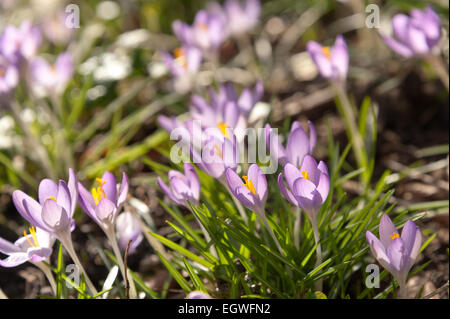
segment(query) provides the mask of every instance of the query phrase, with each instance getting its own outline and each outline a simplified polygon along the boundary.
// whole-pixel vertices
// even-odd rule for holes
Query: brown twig
[[[438,294],[442,291],[449,287],[449,281],[447,281],[444,285],[437,289],[433,292],[421,298],[424,299],[429,299],[434,296]]]
[[[129,294],[130,286],[129,286],[127,266],[128,253],[130,245],[132,241],[133,240],[129,240],[127,247],[125,251],[124,258],[124,274],[126,294],[125,295],[126,299],[130,299]]]

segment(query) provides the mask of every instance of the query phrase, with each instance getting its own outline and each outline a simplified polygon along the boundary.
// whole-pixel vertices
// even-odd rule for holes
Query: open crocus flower
[[[189,163],[184,163],[184,169],[185,175],[179,172],[174,170],[170,170],[168,174],[169,180],[169,186],[163,182],[159,176],[157,179],[158,184],[165,194],[172,200],[179,205],[181,205],[189,208],[188,201],[194,205],[198,205],[199,200],[200,196],[200,182],[197,174],[193,165]]]
[[[58,56],[54,64],[50,64],[42,58],[38,57],[31,62],[31,71],[32,77],[36,85],[43,87],[47,92],[51,92],[53,94],[61,94],[65,89],[67,84],[72,77],[73,71],[73,60],[71,54],[66,51]]]
[[[243,176],[242,179],[231,169],[226,169],[226,178],[228,186],[234,196],[246,207],[252,211],[261,215],[264,213],[264,209],[267,198],[268,192],[267,180],[263,172],[257,164],[252,164],[249,168],[247,176]]]
[[[239,161],[239,148],[235,134],[229,137],[231,138],[218,137],[212,134],[207,136],[206,141],[204,142],[201,154],[200,152],[191,147],[191,151],[193,162],[197,164],[197,166],[209,175],[219,180],[224,185],[226,185],[225,172],[227,168],[236,169]]]
[[[17,86],[19,78],[19,73],[16,66],[8,61],[7,59],[0,54],[0,97],[7,95]]]
[[[221,18],[214,14],[205,10],[201,10],[196,13],[193,25],[190,26],[183,22],[178,20],[173,22],[172,26],[174,32],[177,37],[184,45],[198,48],[207,54],[216,51],[222,43],[224,39],[225,33],[224,34],[225,27]]]
[[[62,241],[70,237],[70,233],[74,227],[73,215],[75,211],[77,200],[77,181],[76,176],[73,170],[69,168],[69,179],[67,183],[61,179],[58,184],[49,179],[45,179],[40,182],[38,191],[39,203],[23,192],[19,190],[14,191],[12,195],[13,203],[20,214],[29,222],[33,225],[52,234],[57,238]]]
[[[261,5],[259,0],[244,0],[243,2],[236,0],[227,0],[224,4],[224,9],[227,19],[227,24],[230,34],[237,36],[243,33],[247,32],[253,28],[258,22],[261,11]]]
[[[338,35],[334,44],[332,47],[323,46],[314,41],[309,41],[307,45],[307,49],[318,70],[323,77],[332,81],[342,82],[346,79],[348,70],[349,60],[348,48],[342,35]]]
[[[294,205],[301,207],[309,217],[312,222],[316,221],[318,211],[327,198],[329,192],[330,184],[327,165],[321,160],[318,165],[313,157],[309,155],[305,155],[300,169],[289,163],[284,166],[284,177],[289,188],[287,188],[283,180],[283,173],[280,173],[278,177],[278,184],[283,196]]]
[[[96,181],[99,186],[92,188],[91,192],[87,191],[82,184],[78,182],[79,201],[80,205],[87,215],[91,217],[105,232],[109,233],[114,229],[113,226],[115,224],[117,216],[121,208],[127,197],[128,191],[128,181],[127,176],[124,172],[119,192],[117,190],[117,184],[116,179],[113,174],[109,172],[105,172],[102,178],[97,178]]]
[[[401,298],[405,298],[406,292],[405,292],[407,276],[409,272],[416,260],[420,251],[422,240],[421,230],[410,220],[407,221],[403,228],[401,236],[395,226],[387,215],[383,215],[380,221],[379,230],[380,240],[368,230],[366,233],[366,237],[373,255],[383,267],[391,273],[400,285],[400,290],[403,292]]]
[[[5,267],[15,267],[28,261],[36,263],[46,260],[50,257],[55,239],[51,234],[39,228],[31,227],[30,230],[30,235],[24,232],[24,236],[19,238],[18,240],[12,243],[0,237],[0,252],[8,256],[6,259],[0,260],[0,266]]]
[[[164,62],[169,69],[172,74],[176,77],[180,77],[186,75],[193,75],[197,73],[200,67],[202,59],[202,54],[200,50],[195,47],[190,46],[186,46],[175,49],[172,55],[166,52],[162,52],[162,57]]]
[[[410,57],[414,55],[425,55],[431,53],[433,48],[438,44],[441,36],[441,22],[439,17],[433,9],[429,5],[425,10],[413,9],[410,13],[410,17],[404,14],[398,14],[393,17],[392,23],[394,38],[383,34],[383,39],[390,48],[397,53],[405,57]]]
[[[130,212],[123,212],[117,217],[116,226],[116,232],[118,240],[119,246],[124,252],[128,245],[128,243],[131,239],[131,243],[128,252],[129,254],[133,253],[143,240],[142,228],[141,227],[138,219]]]
[[[266,144],[271,154],[274,154],[279,163],[284,166],[288,163],[290,163],[298,168],[302,166],[303,158],[307,155],[311,155],[316,144],[317,136],[315,128],[312,122],[308,121],[309,133],[309,138],[301,125],[298,121],[294,121],[291,126],[290,133],[286,144],[286,148],[284,148],[279,140],[278,135],[274,134],[269,124],[265,125],[265,132]]]
[[[35,55],[41,42],[41,34],[40,30],[37,26],[33,26],[30,21],[25,21],[17,28],[11,25],[7,25],[0,36],[0,53],[13,62],[16,63],[23,59],[28,59]]]

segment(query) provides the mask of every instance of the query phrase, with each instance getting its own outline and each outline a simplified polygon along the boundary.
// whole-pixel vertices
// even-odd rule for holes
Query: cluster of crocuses
[[[226,0],[222,8],[217,2],[210,2],[206,9],[198,11],[191,26],[179,20],[173,22],[172,27],[174,33],[181,43],[180,47],[174,50],[173,55],[166,52],[163,53],[163,59],[172,74],[177,78],[195,74],[199,69],[203,58],[212,59],[217,56],[217,52],[223,42],[230,36],[238,37],[252,29],[257,24],[260,15],[261,7],[259,0]]]
[[[44,58],[37,56],[38,51],[42,41],[42,36],[41,27],[34,25],[29,21],[23,21],[19,27],[11,25],[6,25],[0,34],[0,104],[6,104],[9,99],[18,85],[21,78],[26,82],[28,87],[43,94],[58,96],[63,92],[71,78],[73,73],[73,60],[70,53],[64,52],[57,56],[54,63],[47,62]]]
[[[91,193],[78,181],[75,172],[70,168],[68,181],[61,180],[57,183],[49,179],[45,179],[40,182],[38,190],[38,201],[20,190],[14,191],[12,196],[13,202],[17,210],[31,225],[29,230],[30,234],[25,231],[24,236],[19,238],[14,244],[0,238],[0,252],[9,256],[5,259],[0,261],[0,265],[4,267],[13,267],[29,261],[41,267],[46,266],[41,262],[49,260],[55,240],[59,240],[65,248],[75,263],[83,271],[91,292],[95,293],[96,291],[79,260],[72,244],[71,233],[75,227],[74,214],[78,202],[88,216],[97,223],[107,236],[118,259],[119,264],[123,267],[118,246],[118,241],[122,249],[126,248],[131,240],[130,251],[131,253],[142,240],[142,232],[139,222],[135,216],[128,212],[119,213],[128,196],[128,179],[124,172],[119,190],[116,178],[110,172],[106,172],[102,177],[95,179],[99,186],[92,188]]]

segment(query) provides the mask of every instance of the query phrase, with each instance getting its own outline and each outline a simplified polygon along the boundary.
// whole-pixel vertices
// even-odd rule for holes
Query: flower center
[[[96,180],[100,185],[100,186],[96,188],[92,188],[91,192],[94,199],[96,206],[102,198],[107,198],[106,194],[103,189],[103,187],[106,182],[106,181],[100,178],[96,178]]]
[[[4,78],[2,77],[4,77],[6,73],[6,69],[5,67],[0,65],[0,77]]]
[[[30,228],[29,229],[29,230],[33,240],[33,242],[29,239],[26,231],[24,231],[24,235],[26,239],[30,246],[31,247],[39,247],[39,244],[37,239],[35,227],[34,226]]]
[[[215,143],[213,152],[219,156],[219,157],[223,159],[223,153],[218,144],[216,144]]]
[[[204,31],[208,31],[208,25],[204,23],[200,22],[202,23],[198,23],[198,26]]]
[[[326,56],[328,60],[331,60],[331,54],[330,47],[323,47],[322,49],[322,53]]]
[[[229,128],[228,124],[224,123],[219,121],[217,125],[218,125],[219,128],[223,135],[227,138],[229,138],[229,134],[227,130]]]
[[[308,180],[310,180],[309,177],[308,171],[301,171],[301,173],[303,177],[304,178]]]
[[[253,184],[251,180],[246,177],[248,176],[243,176],[244,182],[245,180],[244,186],[246,186],[246,188],[256,196],[256,191]]]
[[[392,235],[389,237],[393,240],[400,237],[398,233],[394,232],[393,235]]]
[[[185,53],[185,50],[182,48],[178,48],[174,50],[174,54],[175,60],[181,67],[186,68],[187,68],[187,61]]]

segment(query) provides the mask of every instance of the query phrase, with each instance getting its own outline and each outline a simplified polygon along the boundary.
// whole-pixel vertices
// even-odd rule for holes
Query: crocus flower
[[[429,5],[425,10],[412,9],[409,16],[402,14],[395,15],[392,20],[393,33],[394,37],[384,35],[382,36],[387,45],[395,52],[405,57],[410,57],[414,55],[425,55],[431,53],[433,48],[438,44],[441,36],[441,22],[439,17]]]
[[[263,172],[257,164],[252,164],[249,168],[247,176],[243,176],[242,179],[229,167],[226,171],[226,178],[228,186],[234,196],[246,207],[252,211],[263,215],[268,192],[267,180]]]
[[[32,77],[36,85],[44,87],[45,90],[54,94],[59,94],[64,91],[73,74],[73,60],[71,54],[66,51],[58,56],[54,64],[52,65],[40,57],[33,59],[31,63],[31,71]]]
[[[193,75],[197,73],[200,67],[202,59],[202,53],[198,48],[190,46],[186,46],[175,49],[172,55],[166,52],[162,52],[162,57],[164,62],[169,69],[173,76],[178,77],[184,76],[188,75],[189,76]]]
[[[187,295],[186,299],[212,299],[212,297],[205,293],[201,291],[192,291]]]
[[[283,173],[280,173],[278,177],[278,184],[282,194],[292,204],[302,208],[309,217],[311,221],[315,221],[317,216],[318,211],[327,198],[329,191],[330,183],[327,165],[321,160],[318,165],[313,157],[309,155],[305,155],[302,163],[300,169],[289,163],[286,164],[284,168],[284,177],[288,186],[288,189],[285,185],[283,178]]]
[[[51,42],[57,45],[64,45],[68,43],[74,35],[76,28],[70,28],[66,26],[66,20],[69,14],[65,12],[60,12],[60,13],[49,16],[43,19],[41,26],[44,34],[47,39]]]
[[[252,29],[258,22],[260,16],[261,10],[261,5],[259,0],[244,0],[243,2],[236,0],[227,0],[224,4],[224,11],[226,15],[227,19],[227,26],[230,34],[238,36]]]
[[[116,232],[118,240],[119,246],[124,252],[127,247],[130,240],[132,241],[129,248],[128,252],[129,254],[133,253],[143,240],[143,236],[141,227],[139,221],[135,215],[130,212],[123,212],[117,217],[116,226]]]
[[[227,168],[236,169],[239,161],[239,148],[235,134],[229,137],[231,138],[219,137],[213,134],[209,135],[206,131],[207,137],[201,153],[191,147],[192,158],[193,156],[193,162],[197,164],[197,166],[209,175],[219,180],[224,185],[226,185],[225,172]]]
[[[23,192],[19,190],[14,191],[12,195],[13,203],[20,214],[33,225],[46,231],[53,235],[58,239],[62,241],[70,237],[70,233],[74,227],[73,215],[75,211],[77,200],[77,179],[73,170],[69,168],[69,179],[67,183],[61,179],[58,184],[49,179],[45,179],[40,182],[38,191],[39,203]]]
[[[117,216],[128,195],[128,181],[127,176],[124,172],[119,192],[117,189],[117,184],[116,179],[113,174],[109,172],[105,172],[102,178],[97,178],[98,187],[92,188],[91,192],[87,191],[82,184],[78,181],[79,202],[81,207],[106,233],[110,234],[116,221]]]
[[[16,66],[8,61],[7,59],[0,54],[0,97],[8,95],[13,89],[17,86],[19,78],[19,73]]]
[[[373,255],[384,268],[392,274],[399,284],[401,290],[405,289],[407,277],[408,273],[417,259],[422,243],[422,237],[420,229],[416,226],[414,222],[410,220],[406,222],[400,235],[395,226],[387,215],[383,215],[380,221],[379,228],[380,240],[368,230],[366,233],[366,237]],[[403,298],[407,296],[400,296]]]
[[[157,179],[158,184],[165,194],[172,200],[179,205],[181,205],[189,208],[188,201],[194,205],[198,205],[200,196],[200,182],[197,174],[193,165],[189,163],[184,163],[184,175],[179,172],[174,170],[170,170],[168,174],[169,180],[169,187],[159,176]]]
[[[173,22],[172,27],[175,34],[182,43],[186,46],[196,47],[203,51],[203,53],[208,54],[216,51],[223,42],[225,34],[224,32],[225,28],[222,19],[216,15],[205,10],[199,10],[195,16],[194,23],[190,26],[183,22],[178,20]]]
[[[349,60],[348,48],[342,35],[338,35],[334,44],[332,47],[323,46],[314,41],[309,41],[307,45],[307,49],[320,73],[323,77],[332,81],[342,82],[346,79],[348,70]]]
[[[46,260],[50,257],[55,239],[51,234],[39,228],[31,227],[30,230],[30,235],[24,232],[24,236],[19,238],[18,240],[12,243],[0,237],[0,252],[8,256],[6,259],[0,260],[0,266],[5,267],[15,267],[28,261],[36,263]]]
[[[12,62],[17,63],[24,59],[28,59],[35,55],[41,42],[41,34],[40,30],[37,26],[33,26],[30,21],[25,21],[17,28],[11,25],[7,25],[0,36],[0,53],[2,54]]]
[[[291,130],[286,143],[286,148],[284,148],[279,140],[278,135],[274,134],[269,124],[265,125],[265,135],[267,147],[271,153],[273,152],[279,163],[284,166],[289,163],[298,168],[302,166],[303,158],[307,155],[311,155],[316,144],[317,136],[315,128],[312,122],[308,121],[309,133],[309,138],[301,125],[298,121],[294,121],[291,126]]]

